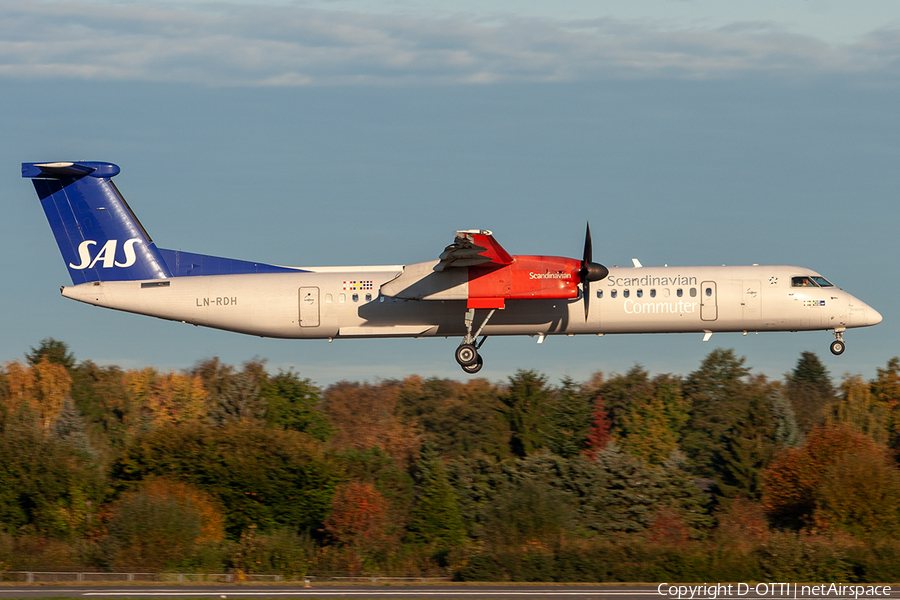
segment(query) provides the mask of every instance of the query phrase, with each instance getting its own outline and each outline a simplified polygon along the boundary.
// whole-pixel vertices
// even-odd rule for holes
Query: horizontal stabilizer
[[[110,178],[115,176],[121,171],[117,165],[111,163],[93,162],[54,162],[50,163],[22,163],[22,177],[27,178],[56,179],[83,177],[89,175],[100,178]]]

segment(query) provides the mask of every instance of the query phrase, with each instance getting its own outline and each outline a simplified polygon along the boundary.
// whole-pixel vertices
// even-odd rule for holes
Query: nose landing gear
[[[486,336],[482,337],[481,341],[476,343],[477,339],[481,334],[485,326],[496,310],[492,308],[474,335],[472,333],[472,327],[476,310],[471,308],[467,310],[465,317],[466,334],[462,343],[458,347],[455,352],[455,358],[458,363],[466,373],[474,374],[480,371],[483,366],[483,360],[478,351],[488,337]]]
[[[833,355],[840,355],[844,352],[845,348],[845,343],[842,337],[842,334],[844,330],[843,328],[839,329],[835,329],[835,334],[834,332],[835,339],[830,346],[830,350]]]

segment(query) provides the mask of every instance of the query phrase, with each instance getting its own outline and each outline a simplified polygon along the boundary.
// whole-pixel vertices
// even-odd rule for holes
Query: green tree
[[[881,401],[872,394],[870,386],[859,376],[848,376],[841,386],[841,399],[833,403],[825,416],[826,424],[845,425],[854,431],[868,435],[878,443],[886,445],[889,441],[889,427],[890,409],[888,404]]]
[[[349,448],[335,454],[334,458],[341,467],[344,479],[373,484],[392,507],[391,521],[400,527],[404,526],[415,497],[415,482],[408,469],[402,468],[381,448],[376,447],[363,450]]]
[[[878,368],[876,378],[871,384],[871,390],[874,398],[884,406],[888,411],[889,445],[896,450],[900,447],[900,358],[894,357],[888,361],[884,369]]]
[[[753,500],[759,499],[763,490],[763,470],[771,461],[776,451],[777,421],[773,418],[772,398],[761,391],[750,398],[750,402],[744,414],[735,424],[731,431],[726,434],[726,445],[722,453],[718,468],[717,485],[720,495],[729,499],[742,497]]]
[[[457,493],[470,536],[489,545],[503,539],[505,544],[520,545],[529,540],[550,542],[562,536],[615,538],[648,531],[662,511],[678,517],[692,537],[711,524],[703,493],[677,465],[670,463],[652,468],[636,457],[611,445],[596,454],[596,463],[583,456],[567,459],[543,451],[515,461],[498,461],[482,457],[454,461],[448,465],[450,480]]]
[[[510,377],[506,391],[499,396],[502,403],[501,411],[507,421],[510,432],[510,449],[515,456],[523,457],[545,446],[545,423],[549,410],[549,402],[552,394],[545,377],[534,371],[518,370],[514,376]]]
[[[622,451],[614,444],[597,455],[595,466],[603,471],[602,481],[607,493],[597,496],[594,505],[595,522],[591,527],[597,532],[612,536],[634,533],[645,533],[653,526],[660,514],[677,517],[691,537],[697,537],[713,522],[709,516],[706,497],[676,461],[669,461],[664,465],[652,467],[633,455]]]
[[[610,413],[612,424],[612,435],[622,449],[639,457],[650,464],[661,464],[677,449],[681,431],[688,417],[688,404],[682,395],[680,381],[670,375],[661,375],[651,380],[648,373],[637,364],[626,375],[613,377],[601,387],[604,402]]]
[[[411,512],[408,527],[408,538],[411,542],[429,547],[433,555],[444,557],[451,549],[461,546],[465,540],[465,526],[458,505],[455,493],[449,482],[443,463],[432,446],[425,444],[418,465],[418,488],[417,501]]]
[[[749,369],[744,365],[745,359],[736,357],[733,350],[716,349],[705,358],[699,369],[690,374],[683,382],[682,390],[690,405],[690,413],[681,447],[689,458],[693,472],[702,477],[715,478],[717,462],[725,449],[727,442],[726,435],[745,414],[751,393],[748,382]]]
[[[590,432],[592,421],[591,417],[594,406],[592,390],[586,389],[567,376],[562,380],[561,385],[551,396],[544,438],[548,449],[555,454],[568,458],[574,457],[584,452],[586,441]]]
[[[219,401],[220,396],[227,393],[232,389],[235,375],[235,371],[233,367],[225,364],[217,357],[213,357],[199,362],[190,370],[189,374],[200,377],[203,382],[203,386],[209,394],[209,402],[211,406],[216,405]]]
[[[99,453],[91,447],[86,431],[86,425],[84,419],[70,399],[65,399],[62,410],[53,425],[52,434],[61,442],[70,446],[86,456],[96,459]]]
[[[444,457],[453,458],[479,453],[500,457],[509,457],[509,429],[500,411],[499,390],[486,380],[478,378],[463,383],[448,379],[433,378],[423,379],[417,375],[404,379],[398,390],[397,409],[404,421],[416,423]]]
[[[0,437],[0,526],[9,530],[18,530],[25,527],[55,538],[72,539],[82,535],[91,528],[99,502],[103,496],[104,482],[102,474],[90,455],[77,446],[45,433],[42,427],[33,421],[24,419],[5,423]]]
[[[91,361],[83,361],[73,372],[72,396],[73,402],[85,419],[89,436],[105,445],[117,446],[125,440],[132,432],[136,432],[140,424],[139,407],[135,406],[125,384],[125,374],[118,366],[99,366]]]
[[[220,426],[233,422],[248,421],[261,421],[265,419],[267,407],[265,399],[261,396],[262,384],[259,375],[246,369],[233,377],[229,386],[219,393],[215,404],[210,407],[209,418],[211,422]]]
[[[176,568],[180,563],[189,562],[203,545],[221,541],[223,536],[221,510],[210,496],[190,485],[164,479],[149,479],[133,491],[126,493],[113,504],[107,524],[108,534],[102,544],[108,566],[117,570],[144,569],[158,571]]]
[[[803,445],[804,441],[804,437],[800,429],[798,424],[790,402],[785,396],[783,390],[773,391],[772,402],[772,413],[776,421],[776,426],[775,441],[778,446],[783,448],[790,447],[798,447]]]
[[[829,373],[816,354],[808,351],[802,353],[793,371],[785,376],[787,383],[787,396],[790,401],[801,431],[805,434],[815,427],[822,425],[825,420],[825,413],[830,405],[837,399]]]
[[[68,345],[64,342],[56,340],[53,338],[47,338],[42,340],[38,348],[31,348],[31,352],[25,354],[27,360],[30,365],[35,366],[39,364],[45,356],[49,362],[63,366],[68,370],[72,370],[76,363],[74,354],[69,351]]]
[[[120,487],[151,477],[166,476],[192,484],[214,496],[225,507],[227,531],[235,537],[247,526],[255,524],[264,532],[284,525],[300,530],[318,528],[328,510],[339,475],[334,465],[322,455],[321,449],[307,437],[294,431],[268,429],[253,421],[241,421],[217,427],[195,422],[182,425],[167,425],[141,435],[132,440],[112,467],[112,474]]]
[[[266,416],[268,423],[273,426],[303,432],[320,441],[326,441],[333,433],[326,414],[321,408],[321,399],[320,390],[308,378],[302,379],[290,369],[286,372],[282,371],[267,380],[263,385],[261,394],[265,399],[267,407]]]

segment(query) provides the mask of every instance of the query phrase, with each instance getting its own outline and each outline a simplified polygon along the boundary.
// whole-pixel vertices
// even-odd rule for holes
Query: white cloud
[[[0,0],[0,75],[5,78],[111,80],[186,82],[212,86],[275,86],[428,83],[475,83],[591,80],[600,77],[643,77],[720,78],[748,72],[774,72],[788,75],[849,73],[894,80],[900,66],[900,29],[878,30],[853,43],[838,44],[787,31],[770,21],[747,21],[713,28],[689,27],[678,29],[649,22],[616,19],[562,20],[508,16],[501,20],[461,16],[373,14],[299,6],[252,6],[221,3],[181,5],[145,2],[117,5],[79,0],[66,1]]]

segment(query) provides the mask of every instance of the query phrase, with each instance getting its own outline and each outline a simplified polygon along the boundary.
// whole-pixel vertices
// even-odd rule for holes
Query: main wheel
[[[478,358],[478,354],[475,345],[463,343],[455,350],[455,357],[460,366],[464,367],[474,365]]]
[[[483,358],[479,355],[478,355],[475,363],[470,365],[464,366],[462,367],[465,372],[469,374],[474,374],[478,372],[482,369],[483,365]]]
[[[845,348],[845,343],[841,340],[836,340],[831,343],[830,347],[830,351],[835,355],[840,355],[844,352]]]

